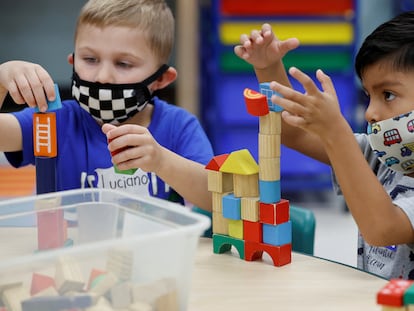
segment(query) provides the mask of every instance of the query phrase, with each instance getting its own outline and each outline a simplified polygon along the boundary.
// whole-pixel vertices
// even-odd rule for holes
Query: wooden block
[[[132,304],[128,307],[128,310],[130,311],[155,311],[151,304],[146,303],[142,302],[136,302]]]
[[[223,209],[223,217],[226,218],[234,220],[240,220],[241,218],[241,199],[237,197],[237,199],[233,194],[229,194],[225,196],[223,196],[223,203],[222,201]]]
[[[255,116],[261,116],[265,115],[269,113],[269,109],[267,97],[259,92],[246,88],[243,93],[245,101],[246,107],[247,112],[252,115]]]
[[[208,170],[208,191],[222,193],[229,192],[233,191],[233,175],[229,173],[226,173],[218,171]]]
[[[264,158],[275,158],[280,157],[281,153],[281,135],[275,134],[263,134],[259,133],[258,143],[259,153],[259,158],[263,157]]]
[[[175,278],[163,278],[150,283],[132,284],[131,287],[133,303],[144,303],[149,304],[153,306],[160,305],[158,306],[164,308],[166,303],[171,303],[171,310],[177,310],[178,306],[177,291],[177,286]],[[155,310],[169,310],[167,309],[161,309],[155,308]]]
[[[219,171],[219,170],[222,165],[226,160],[229,155],[230,154],[221,154],[223,155],[218,155],[213,157],[211,161],[204,167],[209,170]]]
[[[90,273],[88,284],[86,289],[88,290],[90,289],[92,285],[100,275],[104,275],[106,272],[106,271],[98,269],[92,269]]]
[[[267,181],[271,181],[280,180],[280,157],[269,158],[261,157],[259,159],[259,179],[262,180]]]
[[[217,234],[228,235],[228,219],[224,218],[221,212],[219,212],[213,211],[212,216],[212,232]]]
[[[97,277],[93,283],[92,281],[91,287],[88,292],[98,295],[104,295],[108,293],[112,287],[113,287],[119,282],[119,278],[113,273],[112,272],[108,272]]]
[[[132,301],[131,288],[131,284],[128,282],[122,282],[116,284],[110,288],[110,299],[113,307],[118,309],[119,308],[128,308]]]
[[[274,111],[279,112],[283,111],[283,108],[279,106],[272,102],[272,95],[281,96],[280,94],[270,88],[270,83],[268,82],[263,82],[261,83],[260,84],[260,93],[261,93],[267,97],[267,102],[270,111]]]
[[[80,291],[84,288],[85,283],[81,269],[79,263],[73,258],[67,256],[63,257],[62,256],[58,258],[56,265],[55,280],[56,288],[60,294],[64,294],[68,292],[75,291]]]
[[[292,254],[291,244],[287,244],[280,246],[275,246],[262,243],[258,243],[249,241],[245,241],[245,261],[251,261],[256,260],[262,258],[263,251],[269,254],[273,261],[273,266],[282,266],[291,263],[291,252]]]
[[[229,194],[229,192],[223,193],[212,192],[212,211],[222,213],[222,203],[223,197]]]
[[[286,244],[291,244],[292,240],[292,225],[291,221],[289,221],[276,225],[262,224],[263,226],[263,243],[266,244],[270,244],[276,246],[280,246]]]
[[[260,200],[261,202],[266,203],[273,203],[277,202],[281,200],[281,193],[280,180],[278,181],[267,181],[259,180]]]
[[[289,201],[282,198],[279,202],[273,203],[269,203],[259,202],[259,222],[272,225],[280,224],[288,221],[290,217],[289,216]]]
[[[217,234],[213,234],[213,251],[215,254],[219,254],[231,251],[232,246],[233,246],[237,249],[240,259],[244,259],[245,257],[245,242],[244,240],[224,235]]]
[[[3,303],[8,311],[21,311],[22,309],[21,305],[21,301],[30,298],[30,294],[26,288],[21,284],[20,285],[14,286],[9,287],[2,292],[2,294],[1,299]]]
[[[275,112],[271,111],[267,114],[259,117],[259,133],[263,134],[274,135],[280,135],[282,130],[282,124],[281,113],[279,112]]]
[[[48,113],[33,113],[33,131],[34,155],[37,157],[57,157],[57,149],[56,126],[56,116],[54,112]]]
[[[236,174],[233,176],[234,186],[234,196],[237,197],[252,197],[259,196],[259,185],[258,183],[259,179],[259,175],[257,172],[256,174],[248,175],[240,175]]]
[[[254,222],[243,220],[243,237],[245,241],[250,241],[260,243],[262,243],[263,239],[263,233],[262,224],[259,222]]]
[[[258,222],[259,220],[259,198],[257,197],[242,197],[241,200],[241,219],[246,220],[254,222]]]
[[[33,273],[32,275],[31,288],[30,293],[32,296],[51,287],[54,288],[55,286],[55,282],[53,278],[49,276],[37,273]]]
[[[221,172],[244,175],[250,175],[258,173],[259,169],[257,164],[255,160],[251,154],[247,149],[240,149],[242,150],[233,151],[227,158],[220,168]]]
[[[228,228],[229,233],[228,234],[229,236],[235,238],[240,239],[242,240],[244,235],[243,234],[243,221],[241,220],[234,220],[230,219],[228,220],[228,224],[229,230]]]
[[[403,299],[404,293],[406,289],[410,287],[414,282],[411,280],[395,279],[391,279],[377,294],[377,303],[381,305],[396,307],[404,306]]]
[[[130,280],[132,275],[134,259],[133,258],[133,251],[129,249],[125,248],[113,248],[109,250],[107,262],[106,266],[106,270],[113,273],[118,279],[123,281]]]

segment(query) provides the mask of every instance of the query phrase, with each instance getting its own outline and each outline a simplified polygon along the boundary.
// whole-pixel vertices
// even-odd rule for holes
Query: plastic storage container
[[[149,197],[138,197],[116,191],[100,189],[74,190],[10,200],[0,201],[0,237],[1,241],[0,264],[0,305],[5,305],[10,310],[36,310],[42,308],[46,310],[59,310],[60,305],[63,309],[110,310],[117,308],[127,310],[158,310],[186,310],[192,269],[199,236],[210,226],[210,218],[191,212],[180,205]]]

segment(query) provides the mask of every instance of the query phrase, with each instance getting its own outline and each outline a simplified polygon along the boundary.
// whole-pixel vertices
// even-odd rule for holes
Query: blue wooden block
[[[240,220],[241,218],[241,198],[235,197],[232,193],[222,197],[222,213],[224,218],[227,218],[235,220]]]
[[[283,108],[273,103],[271,100],[272,95],[278,95],[276,96],[282,97],[281,94],[278,93],[274,91],[270,88],[270,83],[268,82],[263,82],[265,83],[260,83],[260,93],[266,96],[267,98],[269,109],[270,111],[279,112],[283,111]]]
[[[46,310],[51,311],[60,311],[70,309],[83,309],[92,306],[93,303],[91,295],[84,294],[86,295],[64,296],[44,296],[32,297],[26,300],[22,301],[21,305],[22,307],[22,311],[42,311]]]
[[[259,180],[259,191],[260,201],[264,203],[270,203],[268,204],[279,202],[281,198],[281,189],[280,180],[274,181],[267,181]]]
[[[290,220],[287,222],[276,225],[263,224],[263,243],[272,245],[279,246],[286,244],[290,244],[292,240],[292,224]]]
[[[56,96],[54,101],[47,101],[48,107],[47,111],[51,111],[56,110],[62,108],[61,100],[58,85],[54,83],[55,91]],[[37,106],[35,108],[35,112],[39,112],[39,110]]]
[[[56,161],[56,157],[51,158],[47,157],[35,157],[36,175],[36,193],[41,194],[53,192],[57,192],[57,182]]]

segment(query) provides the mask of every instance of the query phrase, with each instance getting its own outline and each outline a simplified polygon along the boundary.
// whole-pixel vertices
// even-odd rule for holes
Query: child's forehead
[[[362,82],[365,85],[391,84],[398,83],[404,83],[404,81],[410,82],[410,83],[414,81],[414,70],[399,68],[389,61],[381,61],[367,66],[366,67],[361,74]]]

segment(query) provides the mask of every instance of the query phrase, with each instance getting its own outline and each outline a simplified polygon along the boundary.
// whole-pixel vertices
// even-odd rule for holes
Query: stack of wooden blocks
[[[263,252],[268,253],[272,259],[275,266],[281,266],[291,262],[292,223],[289,219],[289,201],[281,198],[280,175],[281,121],[281,107],[273,104],[270,98],[274,93],[270,88],[268,83],[261,83],[260,88],[260,93],[249,89],[245,89],[244,96],[248,112],[253,115],[259,117],[259,166],[247,149],[240,150],[214,157],[206,167],[208,171],[208,189],[212,192],[213,206],[212,224],[214,253],[223,253],[231,250],[232,245],[236,248],[241,259],[250,261],[262,258]]]

